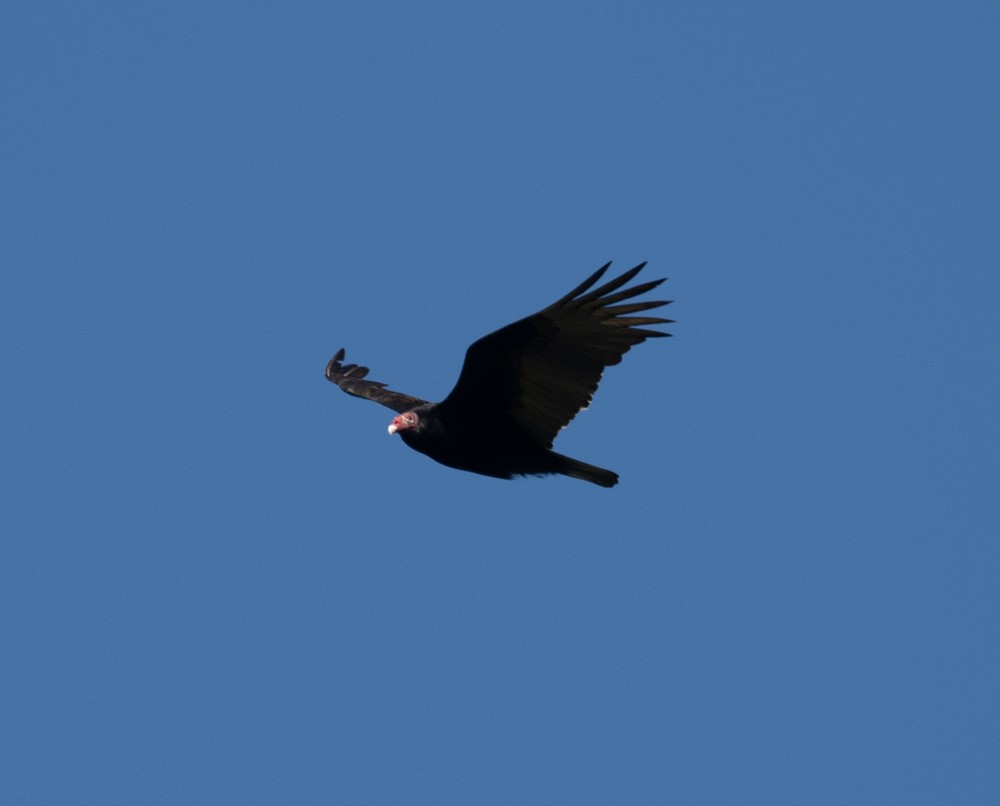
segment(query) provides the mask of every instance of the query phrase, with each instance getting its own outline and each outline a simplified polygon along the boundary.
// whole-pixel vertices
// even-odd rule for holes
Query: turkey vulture
[[[372,400],[398,412],[388,429],[389,434],[398,433],[408,446],[447,466],[507,480],[514,476],[560,474],[612,488],[619,481],[616,473],[559,454],[550,449],[558,432],[589,404],[606,367],[619,363],[624,352],[647,338],[671,335],[641,326],[669,323],[674,320],[631,315],[662,306],[669,301],[621,302],[647,292],[664,281],[656,280],[619,290],[640,272],[645,262],[591,291],[610,265],[610,261],[563,298],[541,311],[484,336],[468,348],[461,373],[452,392],[438,404],[389,390],[384,383],[366,380],[369,368],[343,362],[346,350],[340,349],[326,366],[326,378],[349,394]]]

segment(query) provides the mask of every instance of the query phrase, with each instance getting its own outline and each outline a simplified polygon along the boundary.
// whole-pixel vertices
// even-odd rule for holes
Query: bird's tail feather
[[[558,454],[553,453],[559,460],[557,472],[570,477],[583,480],[608,488],[612,487],[618,483],[619,479],[617,474],[609,470],[592,465]]]

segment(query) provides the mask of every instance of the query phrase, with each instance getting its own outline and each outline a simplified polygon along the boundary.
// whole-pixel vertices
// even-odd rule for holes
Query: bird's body
[[[376,401],[400,413],[389,426],[389,434],[399,432],[405,444],[446,466],[508,480],[514,476],[562,474],[611,488],[618,480],[616,473],[566,457],[551,450],[556,435],[592,398],[605,367],[619,363],[624,352],[647,338],[670,335],[639,326],[673,321],[655,317],[629,315],[667,304],[665,300],[614,305],[656,287],[662,279],[618,291],[642,269],[644,263],[593,291],[588,291],[607,270],[609,263],[567,295],[544,310],[479,339],[468,350],[458,382],[447,398],[436,404],[391,391],[382,383],[365,380],[368,368],[341,364],[346,354],[342,348],[327,365],[326,377],[350,394]]]
[[[422,428],[399,429],[400,436],[408,446],[447,466],[498,478],[509,479],[517,475],[563,474],[592,481],[603,486],[614,486],[618,478],[616,474],[563,456],[532,441],[512,422],[502,423],[499,427],[471,428],[464,418],[450,418],[446,410],[429,404],[414,411],[422,424]]]

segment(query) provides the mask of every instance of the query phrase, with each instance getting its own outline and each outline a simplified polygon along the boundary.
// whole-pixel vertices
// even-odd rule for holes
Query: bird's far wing
[[[522,430],[547,447],[578,412],[589,404],[606,367],[619,363],[624,353],[647,338],[671,335],[644,326],[673,322],[663,318],[631,315],[666,305],[669,301],[647,301],[616,304],[652,290],[664,280],[654,280],[620,291],[646,264],[639,265],[594,290],[590,290],[609,268],[608,263],[567,295],[543,310],[483,337],[469,347],[459,379],[449,396],[439,405],[439,412],[483,420],[483,427],[489,427],[490,416],[504,415],[515,421]]]
[[[367,367],[350,364],[345,365],[341,363],[345,357],[345,351],[342,347],[329,362],[325,373],[327,380],[338,385],[341,389],[349,394],[379,403],[399,413],[407,412],[428,402],[426,401],[387,389],[386,384],[365,379],[369,371]]]

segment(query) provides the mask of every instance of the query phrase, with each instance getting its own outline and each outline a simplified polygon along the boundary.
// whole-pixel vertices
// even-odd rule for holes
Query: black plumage
[[[664,281],[658,279],[621,290],[646,264],[639,265],[594,290],[590,290],[607,271],[609,262],[567,295],[541,311],[484,336],[468,348],[460,376],[453,390],[442,402],[435,404],[390,390],[383,383],[367,380],[368,368],[344,363],[345,351],[340,349],[326,367],[326,378],[350,394],[377,402],[399,413],[390,426],[389,433],[399,432],[405,444],[445,465],[498,478],[528,475],[562,474],[611,488],[619,479],[613,472],[552,452],[554,438],[593,397],[605,367],[620,363],[623,353],[647,338],[671,335],[645,326],[669,323],[674,320],[634,315],[668,304],[669,300],[620,303],[650,291]]]

